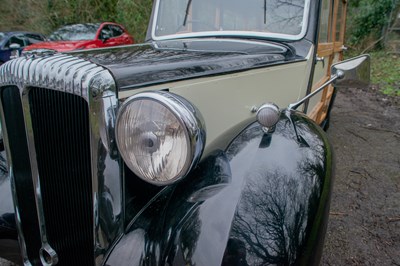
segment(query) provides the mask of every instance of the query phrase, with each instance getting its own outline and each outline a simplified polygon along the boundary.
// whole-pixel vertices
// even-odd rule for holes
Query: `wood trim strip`
[[[336,52],[341,52],[343,49],[343,42],[336,42],[334,43],[334,47],[333,51]]]
[[[333,54],[334,50],[334,44],[332,43],[322,43],[318,45],[317,52],[318,56],[323,57],[328,56],[332,54]]]

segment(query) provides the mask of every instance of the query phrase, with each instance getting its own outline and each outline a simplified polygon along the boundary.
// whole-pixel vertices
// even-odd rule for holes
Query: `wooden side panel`
[[[321,22],[319,41],[317,49],[317,55],[318,59],[316,65],[316,70],[313,79],[313,83],[312,92],[328,80],[330,76],[330,68],[332,64],[338,61],[341,61],[343,57],[343,48],[346,23],[347,0],[322,0],[321,20],[326,20]],[[327,88],[321,92],[316,100],[310,101],[308,111],[308,115],[319,124],[323,122],[326,117],[333,94],[334,90],[333,86],[327,86]]]

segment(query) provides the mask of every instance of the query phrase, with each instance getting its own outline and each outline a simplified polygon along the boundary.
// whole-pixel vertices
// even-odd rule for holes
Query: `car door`
[[[330,78],[330,68],[333,63],[343,60],[344,39],[346,11],[347,9],[347,0],[322,0],[322,4],[320,18],[320,25],[316,59],[313,80],[312,92],[316,89]],[[307,114],[315,121],[320,124],[326,119],[329,113],[331,103],[334,98],[334,89],[332,85],[330,85],[318,95],[310,99],[307,111]]]
[[[112,29],[111,29],[109,24],[106,24],[105,26],[104,24],[100,31],[99,38],[102,42],[101,47],[105,47],[114,46],[112,45],[113,43],[112,38],[113,36]]]
[[[11,59],[12,59],[13,56],[18,56],[19,54],[22,50],[25,45],[24,38],[23,34],[13,34],[5,44],[3,48],[3,52],[4,54],[3,58],[7,61]],[[12,45],[13,44],[18,44],[20,47],[17,49],[11,47]]]
[[[115,43],[116,41],[117,45],[123,45],[132,43],[129,36],[124,30],[124,29],[117,25],[110,25],[111,29],[112,29],[114,38],[115,38]]]
[[[126,37],[122,28],[116,25],[108,24],[103,27],[101,31],[100,38],[106,41],[103,41],[103,46],[107,47],[112,46],[116,46],[121,45],[128,44]]]

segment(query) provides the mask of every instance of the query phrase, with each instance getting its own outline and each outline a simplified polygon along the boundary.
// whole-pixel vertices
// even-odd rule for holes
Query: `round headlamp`
[[[171,93],[157,91],[159,92],[146,92],[137,94],[127,99],[122,105],[119,111],[116,122],[116,139],[118,148],[123,159],[127,166],[139,177],[148,182],[158,185],[167,185],[179,180],[185,176],[198,161],[204,148],[205,140],[205,134],[204,125],[198,111],[187,101],[181,97]]]

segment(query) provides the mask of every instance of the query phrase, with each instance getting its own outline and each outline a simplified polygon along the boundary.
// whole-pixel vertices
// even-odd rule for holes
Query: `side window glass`
[[[115,37],[119,36],[123,34],[123,29],[121,27],[114,25],[109,27],[113,28],[112,29],[113,33],[113,37]]]
[[[333,1],[329,0],[323,0],[322,3],[321,13],[320,22],[319,39],[319,43],[327,43],[332,41],[330,37],[331,36],[330,32],[331,24],[330,26],[331,17],[331,13],[333,9],[332,6]]]
[[[43,37],[39,36],[41,35],[30,34],[26,34],[25,37],[26,45],[30,45],[36,43],[44,41]]]
[[[107,25],[103,27],[101,31],[100,38],[104,40],[104,39],[108,39],[112,37],[113,37],[112,28],[111,30],[110,25]]]
[[[9,40],[5,46],[5,48],[9,48],[11,44],[18,44],[22,47],[24,47],[25,46],[23,38],[23,36],[19,35],[15,35],[17,36],[12,36]]]

